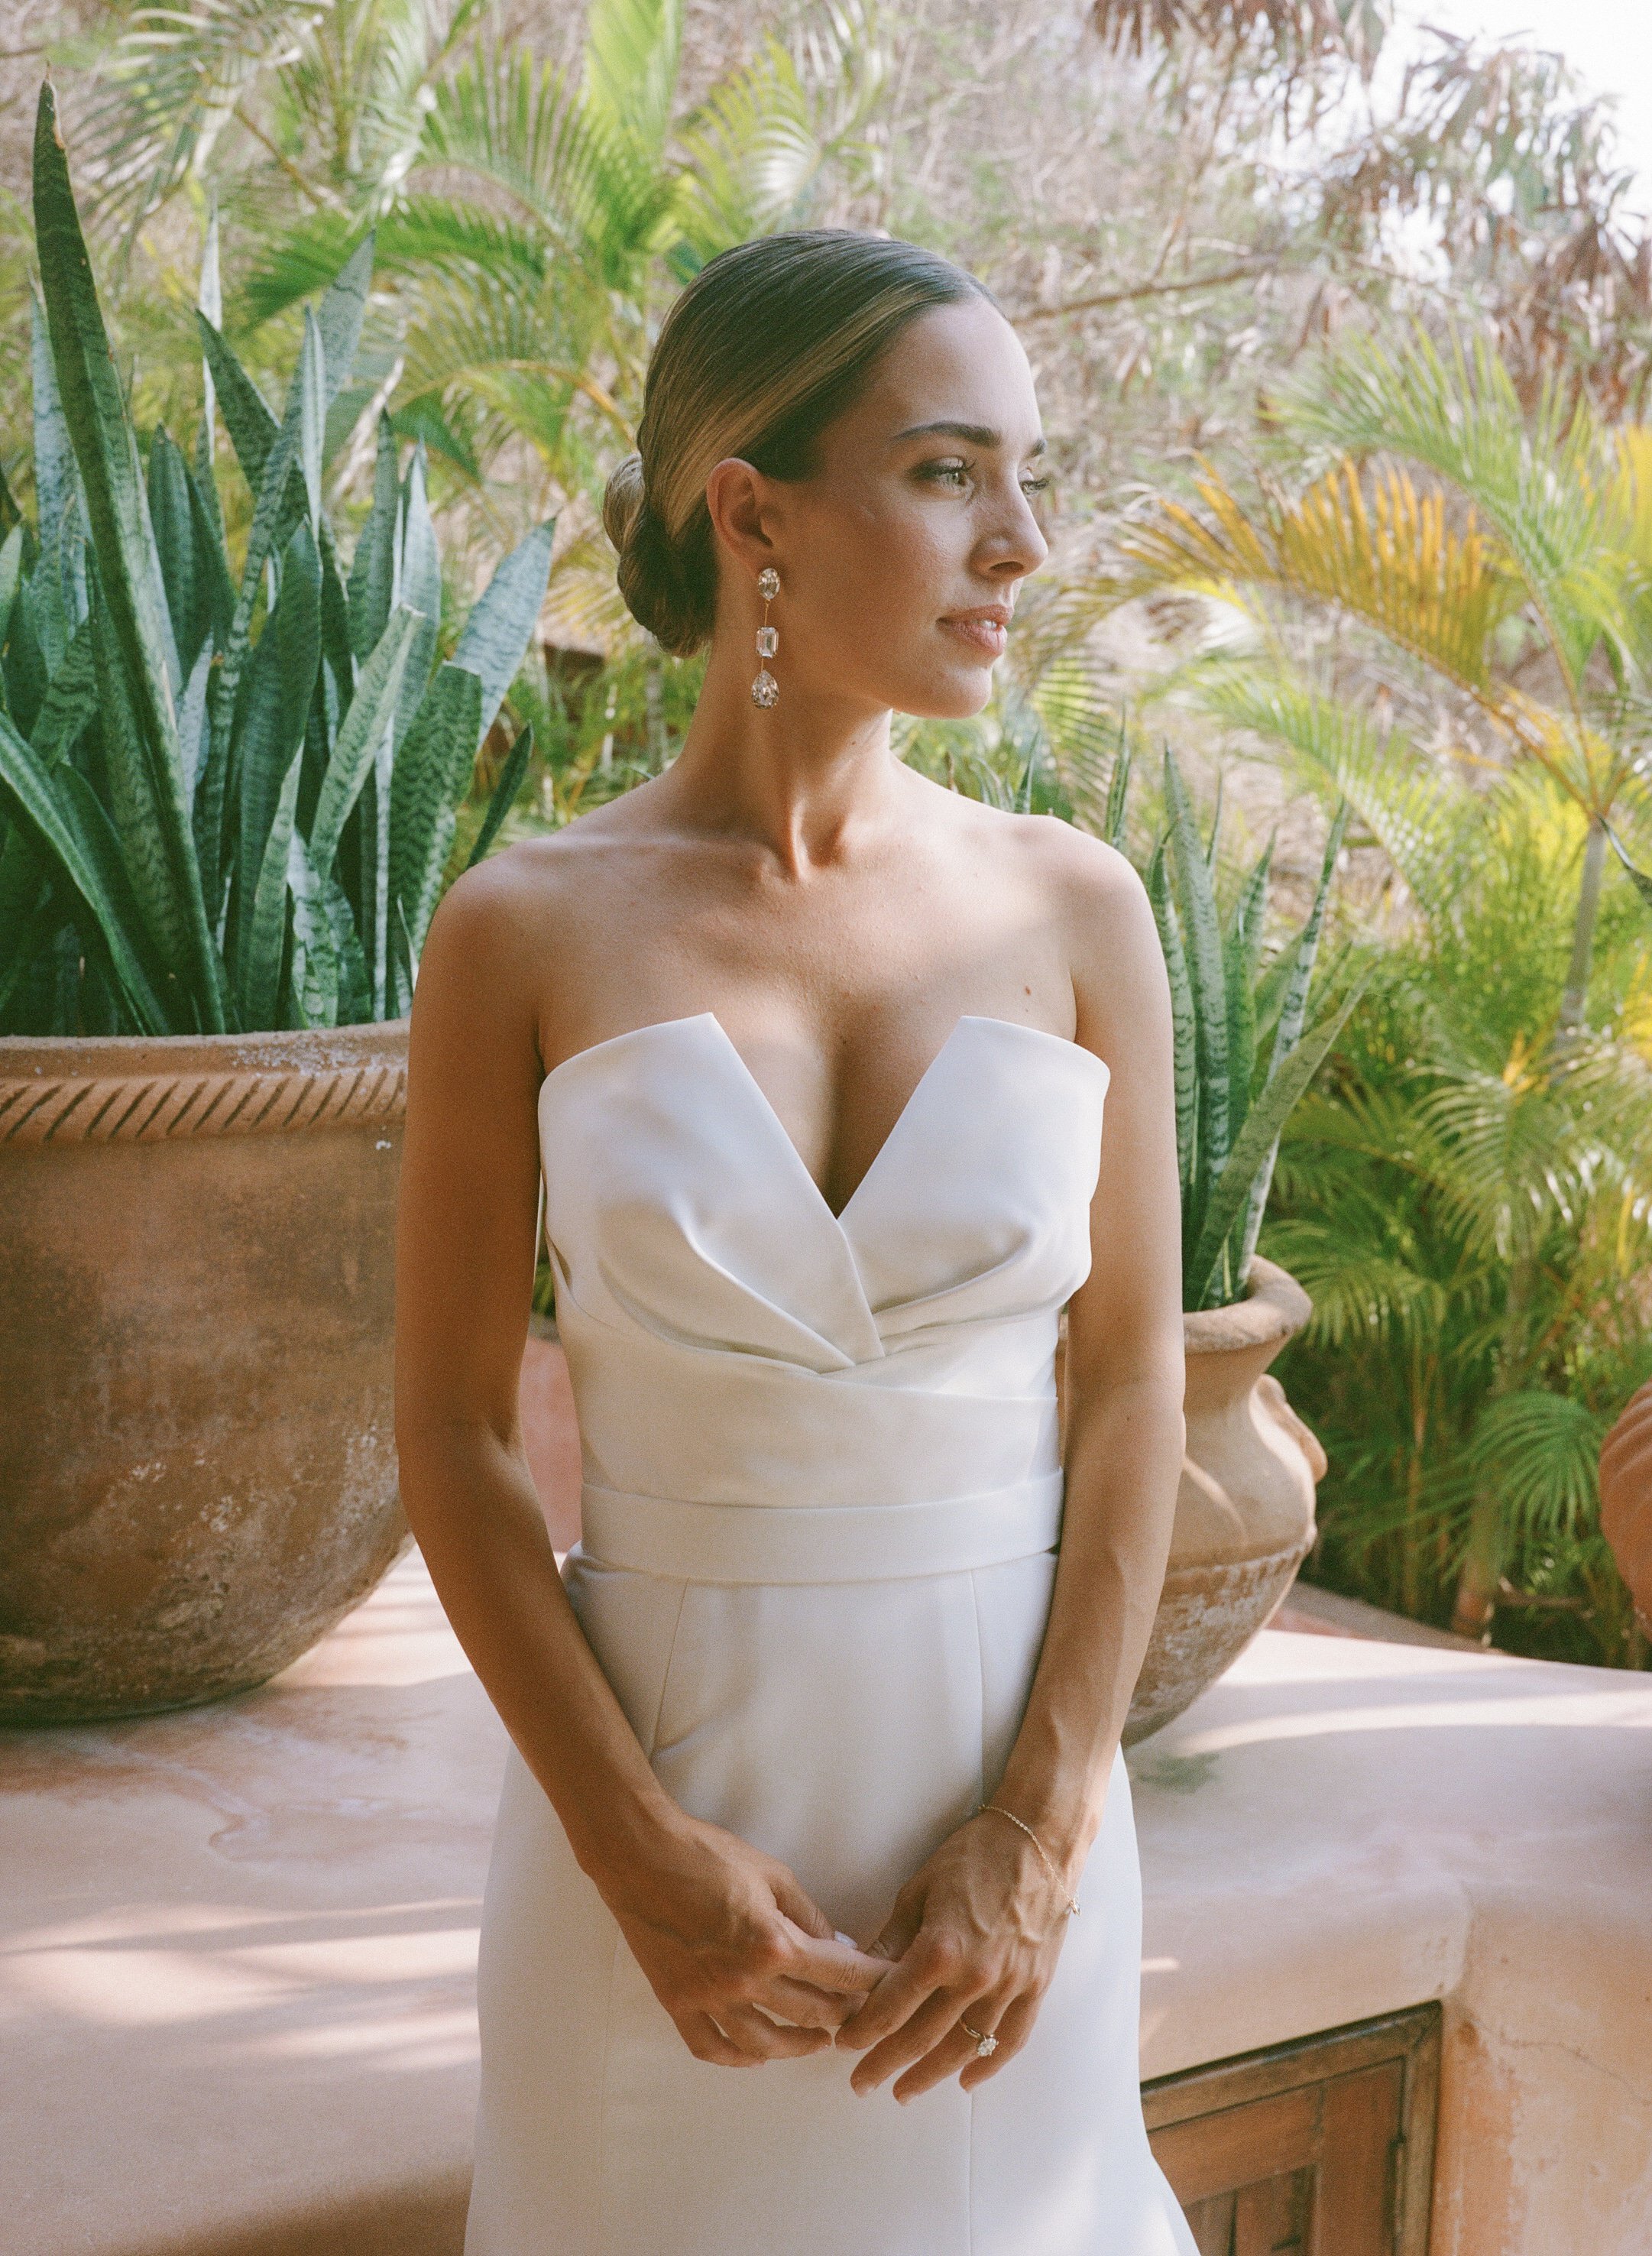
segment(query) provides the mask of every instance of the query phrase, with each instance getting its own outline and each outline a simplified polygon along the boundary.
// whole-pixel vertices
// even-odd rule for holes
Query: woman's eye
[[[1051,483],[1051,476],[1047,474],[1041,476],[1023,480],[1023,490],[1030,494],[1043,493]]]
[[[948,478],[965,478],[968,476],[969,466],[964,463],[953,462],[949,463],[931,464],[924,466],[924,475],[933,479]]]

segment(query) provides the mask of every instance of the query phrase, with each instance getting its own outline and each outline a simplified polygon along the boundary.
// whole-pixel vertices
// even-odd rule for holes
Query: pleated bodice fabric
[[[841,1214],[834,1215],[717,1018],[708,1012],[640,1028],[580,1052],[546,1075],[538,1100],[549,1246],[585,1456],[584,1533],[564,1572],[581,1625],[661,1781],[683,1807],[784,1858],[840,1930],[869,1940],[903,1879],[998,1780],[1023,1712],[1050,1603],[1063,1505],[1053,1367],[1060,1308],[1086,1276],[1108,1068],[1079,1045],[995,1018],[960,1017]],[[467,2256],[1194,2256],[1193,2241],[1145,2141],[1136,2080],[1140,1888],[1128,1786],[1119,1759],[1055,1979],[1027,2049],[972,2096],[952,2083],[906,2106],[849,2090],[847,2052],[736,2070],[695,2062],[655,1998],[525,1765],[510,1758],[484,1911],[481,1986],[483,2081]]]

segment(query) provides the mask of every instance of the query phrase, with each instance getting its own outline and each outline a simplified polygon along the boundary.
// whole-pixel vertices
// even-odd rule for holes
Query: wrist
[[[611,1907],[616,1898],[634,1893],[640,1879],[678,1851],[689,1822],[680,1807],[657,1783],[652,1789],[626,1793],[599,1811],[585,1810],[574,1825],[564,1823],[577,1863]]]
[[[1071,1892],[1075,1889],[1100,1826],[1100,1811],[1086,1798],[1036,1790],[1007,1776],[996,1791],[984,1797],[981,1808],[999,1813],[994,1822],[1013,1823],[1023,1829],[1061,1885]]]

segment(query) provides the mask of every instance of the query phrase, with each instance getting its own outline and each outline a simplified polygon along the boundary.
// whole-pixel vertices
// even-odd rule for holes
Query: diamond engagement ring
[[[975,2050],[978,2057],[989,2057],[998,2048],[998,2040],[995,2034],[979,2032],[965,2020],[960,2020],[960,2026],[969,2037],[975,2041]]]

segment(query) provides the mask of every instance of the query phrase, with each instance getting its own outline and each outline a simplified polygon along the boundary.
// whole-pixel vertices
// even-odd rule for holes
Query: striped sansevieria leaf
[[[0,1031],[169,1034],[344,1024],[406,1009],[481,742],[500,710],[532,636],[545,589],[552,527],[538,525],[503,562],[473,607],[450,663],[440,663],[442,575],[418,448],[404,469],[393,431],[382,421],[373,507],[347,575],[324,506],[330,409],[348,389],[371,277],[372,240],[358,245],[305,324],[282,412],[273,413],[216,325],[214,226],[199,321],[209,414],[221,413],[253,501],[244,553],[232,573],[206,424],[187,449],[160,428],[140,448],[109,345],[49,85],[36,118],[34,208],[41,280],[32,361],[38,520],[0,540]]]

